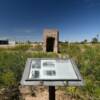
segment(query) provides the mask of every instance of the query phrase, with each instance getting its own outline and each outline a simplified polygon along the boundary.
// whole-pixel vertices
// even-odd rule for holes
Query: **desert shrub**
[[[35,51],[42,51],[43,50],[42,45],[37,44],[33,49]]]
[[[24,51],[28,50],[31,46],[30,44],[18,44],[20,45],[17,45],[11,49],[14,50],[19,50],[17,51],[21,50],[19,51]]]

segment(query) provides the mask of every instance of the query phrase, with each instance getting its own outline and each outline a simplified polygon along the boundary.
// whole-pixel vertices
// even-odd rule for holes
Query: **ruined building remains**
[[[59,31],[55,29],[45,29],[43,35],[43,51],[46,52],[53,52],[58,53],[58,49],[59,35]]]

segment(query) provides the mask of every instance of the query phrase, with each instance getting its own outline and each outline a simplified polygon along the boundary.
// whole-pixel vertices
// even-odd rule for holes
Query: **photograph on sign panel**
[[[54,70],[45,70],[44,73],[45,76],[55,76],[56,75],[56,71]]]
[[[45,67],[55,67],[56,65],[54,60],[42,60],[42,66]]]
[[[36,68],[41,68],[40,61],[39,60],[37,61],[32,61],[32,65],[31,65],[33,69]]]
[[[29,79],[35,79],[40,77],[40,71],[38,70],[33,70],[30,72]]]

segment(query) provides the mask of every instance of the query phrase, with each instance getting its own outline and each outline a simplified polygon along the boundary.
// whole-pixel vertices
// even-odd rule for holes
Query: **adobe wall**
[[[43,35],[43,51],[46,52],[47,52],[47,40],[50,36],[50,38],[54,38],[55,41],[54,42],[53,51],[52,52],[58,53],[58,49],[59,35],[59,31],[55,29],[45,29]]]

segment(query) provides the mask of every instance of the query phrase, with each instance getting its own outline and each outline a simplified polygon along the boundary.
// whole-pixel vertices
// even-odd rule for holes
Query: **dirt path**
[[[42,87],[44,86],[40,87],[41,86],[34,88],[33,89],[34,92],[33,93],[34,94],[33,97],[31,93],[24,95],[23,96],[24,99],[27,100],[50,100],[48,98],[49,96],[48,91],[48,87]],[[71,98],[67,95],[66,94],[64,91],[57,89],[56,90],[56,100],[71,100]],[[36,91],[34,91],[34,90],[35,90]]]

